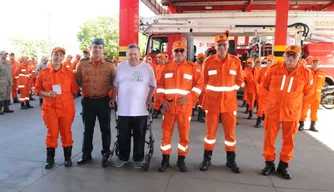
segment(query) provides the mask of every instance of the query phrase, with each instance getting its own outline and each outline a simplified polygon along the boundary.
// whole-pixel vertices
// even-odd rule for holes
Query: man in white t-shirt
[[[113,95],[111,103],[115,101],[116,93],[118,91],[118,129],[119,133],[118,138],[118,144],[119,154],[117,159],[112,163],[116,167],[120,167],[129,162],[129,158],[131,149],[131,134],[133,133],[134,142],[133,153],[133,159],[135,162],[135,169],[141,169],[144,157],[145,135],[147,127],[148,107],[152,108],[152,98],[156,88],[156,83],[153,70],[149,64],[140,61],[140,48],[135,44],[130,44],[126,50],[127,59],[119,64],[116,73],[114,81],[115,90],[113,90]]]

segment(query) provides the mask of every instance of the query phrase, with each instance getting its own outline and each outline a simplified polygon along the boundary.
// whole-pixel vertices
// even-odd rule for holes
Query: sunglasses
[[[180,53],[178,52],[183,53],[186,51],[183,49],[176,49],[175,48],[174,53]]]
[[[287,58],[294,57],[292,58],[296,58],[300,55],[298,54],[290,53],[286,53]]]

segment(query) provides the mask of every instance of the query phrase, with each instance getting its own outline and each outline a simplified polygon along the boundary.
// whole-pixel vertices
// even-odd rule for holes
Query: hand
[[[153,105],[152,103],[152,99],[148,98],[147,97],[146,104],[146,108],[148,109],[152,109]]]
[[[55,91],[51,91],[47,93],[48,98],[49,97],[52,97],[53,98],[57,96],[57,93]]]
[[[115,98],[111,98],[111,100],[109,102],[109,107],[112,108],[112,106],[113,106],[115,102]]]
[[[163,106],[163,110],[168,113],[169,111],[169,107],[170,103],[166,101],[161,105]]]
[[[187,103],[187,99],[185,95],[182,95],[182,97],[181,95],[177,101],[177,104],[182,106],[183,105],[186,103]]]

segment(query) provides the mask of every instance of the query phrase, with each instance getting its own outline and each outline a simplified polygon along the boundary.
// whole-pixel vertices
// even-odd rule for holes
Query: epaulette
[[[89,60],[89,57],[85,57],[80,60],[80,61]]]

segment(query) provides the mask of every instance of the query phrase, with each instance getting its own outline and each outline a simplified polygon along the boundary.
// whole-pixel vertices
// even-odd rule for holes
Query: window
[[[160,53],[168,51],[167,50],[168,37],[154,37],[151,40],[151,42],[150,46],[151,44],[150,51],[151,49],[150,53],[152,54],[155,54]]]

